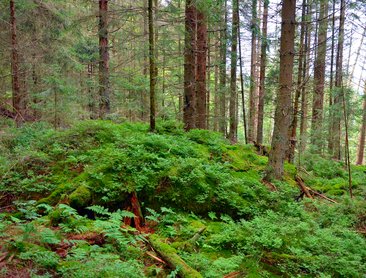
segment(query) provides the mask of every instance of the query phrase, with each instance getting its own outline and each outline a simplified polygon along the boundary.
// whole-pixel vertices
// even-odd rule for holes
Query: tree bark
[[[150,83],[150,131],[153,132],[155,131],[155,118],[156,110],[155,112],[156,107],[155,96],[156,74],[157,73],[155,63],[155,53],[154,30],[153,7],[153,0],[148,0],[148,14],[149,36],[149,61]]]
[[[11,46],[12,51],[11,60],[12,85],[12,102],[13,110],[16,115],[14,119],[18,127],[24,120],[24,106],[23,99],[21,93],[20,87],[19,66],[18,41],[17,43],[17,28],[15,10],[15,5],[14,0],[10,0],[10,14],[11,36]]]
[[[283,169],[286,153],[288,149],[288,130],[291,119],[291,96],[293,76],[294,48],[295,26],[295,16],[296,0],[283,0],[282,9],[282,23],[280,49],[280,66],[279,85],[275,115],[275,121],[271,147],[271,151],[269,155],[269,160],[266,172],[265,180],[270,180],[273,178],[282,179],[284,169]]]
[[[219,130],[225,137],[227,132],[226,123],[226,78],[227,80],[226,72],[227,40],[227,0],[224,0],[224,6],[223,8],[224,16],[222,29],[220,33],[220,61],[221,59],[220,66],[220,99],[219,97],[220,105],[220,109]]]
[[[333,1],[332,8],[332,26],[331,47],[331,60],[330,71],[329,92],[330,90],[329,99],[329,105],[328,134],[328,152],[332,155],[334,151],[333,140],[333,136],[332,136],[334,120],[333,118],[334,112],[333,100],[334,96],[333,97],[334,71],[334,60],[335,38],[335,2],[337,1]]]
[[[263,126],[264,108],[265,86],[265,74],[266,70],[267,52],[267,32],[268,12],[269,0],[264,0],[264,4],[262,24],[262,41],[261,46],[260,69],[259,91],[258,106],[258,113],[257,132],[256,141],[259,145],[263,143]]]
[[[257,81],[256,68],[257,60],[256,62],[257,54],[257,35],[258,31],[257,20],[258,22],[257,13],[257,0],[252,0],[252,11],[251,34],[252,32],[251,41],[251,61],[250,82],[249,105],[249,112],[248,135],[248,142],[252,142],[256,141],[255,136],[255,127],[257,111],[256,103]]]
[[[237,57],[237,51],[238,29],[238,0],[233,0],[232,17],[232,30],[231,53],[231,70],[230,93],[230,103],[229,110],[230,126],[228,138],[234,144],[237,140],[237,119],[236,115],[237,107],[237,96],[236,83],[237,75],[236,77]]]
[[[195,56],[196,42],[196,21],[197,15],[196,8],[194,4],[193,0],[186,0],[185,17],[185,45],[184,68],[184,111],[183,115],[184,125],[185,130],[187,131],[195,127],[195,104],[196,100],[195,87]]]
[[[338,43],[336,59],[336,67],[335,84],[336,90],[334,99],[333,130],[333,146],[334,150],[333,154],[333,158],[340,160],[341,158],[341,129],[342,107],[342,94],[343,72],[343,57],[344,35],[345,11],[345,4],[346,6],[345,0],[341,0],[340,15],[339,22],[339,26]]]
[[[291,124],[290,129],[290,133],[289,140],[290,146],[288,154],[288,161],[293,164],[294,161],[296,144],[297,140],[296,136],[298,124],[299,104],[300,97],[301,95],[302,87],[305,86],[303,79],[304,63],[303,64],[305,41],[305,31],[306,9],[306,0],[303,0],[302,5],[301,27],[300,28],[300,42],[298,56],[299,56],[298,63],[297,83],[293,111],[293,115]]]
[[[99,0],[99,98],[99,118],[105,118],[106,114],[110,113],[110,92],[109,69],[109,57],[108,34],[108,0]]]
[[[206,82],[206,73],[207,51],[207,30],[206,17],[204,12],[197,10],[197,50],[196,87],[196,127],[202,129],[206,129],[207,119],[207,105]]]
[[[362,124],[360,134],[358,148],[356,165],[362,165],[364,157],[365,142],[366,130],[366,81],[365,83],[363,99],[363,105]]]
[[[324,92],[325,79],[326,57],[326,47],[328,20],[328,0],[322,0],[320,3],[320,13],[318,22],[319,22],[317,42],[317,54],[314,67],[314,90],[313,101],[312,116],[311,139],[311,143],[313,147],[315,152],[321,153],[322,148],[323,144],[323,114]]]

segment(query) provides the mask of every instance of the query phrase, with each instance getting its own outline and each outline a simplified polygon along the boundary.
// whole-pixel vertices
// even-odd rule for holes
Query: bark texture
[[[231,54],[231,69],[230,92],[230,99],[229,114],[230,126],[228,138],[233,143],[237,141],[237,95],[236,85],[237,77],[236,73],[237,61],[237,51],[238,29],[238,24],[239,20],[238,15],[238,0],[233,0],[232,23],[232,31]]]
[[[364,157],[365,142],[366,130],[366,81],[365,83],[363,99],[363,113],[361,130],[360,134],[358,148],[356,165],[362,165]]]
[[[262,24],[262,40],[261,45],[260,68],[259,90],[258,105],[258,113],[257,132],[256,141],[259,145],[263,143],[263,127],[264,109],[265,87],[265,75],[266,71],[267,51],[267,30],[268,16],[268,12],[269,0],[264,0],[264,4]]]
[[[197,10],[197,50],[196,87],[196,127],[202,129],[206,129],[207,121],[207,104],[206,81],[206,74],[207,52],[207,30],[206,17],[204,12]]]
[[[153,8],[153,2],[154,1],[150,0],[148,2],[148,14],[149,36],[149,61],[150,83],[150,131],[155,131],[155,113],[156,115],[155,108],[156,105],[155,96],[156,76],[157,72],[155,64],[155,52],[154,31]]]
[[[108,0],[99,0],[99,98],[100,96],[99,105],[99,118],[105,118],[106,114],[110,113],[110,91],[109,68],[109,57],[108,34]]]
[[[195,128],[195,105],[196,101],[195,84],[195,68],[196,30],[196,21],[197,15],[196,8],[192,0],[186,0],[185,17],[185,43],[184,66],[184,108],[183,113],[184,127],[186,131]]]
[[[320,153],[322,149],[323,142],[323,113],[324,93],[325,79],[326,57],[326,47],[328,20],[328,1],[322,0],[320,3],[320,11],[317,43],[317,54],[314,67],[314,91],[313,100],[311,136],[311,142],[313,147],[316,152]]]
[[[288,131],[291,119],[291,96],[293,76],[294,48],[295,24],[295,16],[296,0],[283,0],[282,9],[282,23],[280,49],[280,67],[279,86],[275,116],[274,130],[272,139],[271,150],[265,179],[270,180],[273,178],[282,179],[284,169],[283,169],[286,153],[288,149]]]

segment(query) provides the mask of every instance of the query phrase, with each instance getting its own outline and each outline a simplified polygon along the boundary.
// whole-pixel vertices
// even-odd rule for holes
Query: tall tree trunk
[[[291,96],[293,76],[294,48],[295,26],[295,16],[296,0],[283,0],[282,9],[282,25],[281,32],[280,55],[280,66],[279,85],[275,115],[275,119],[274,128],[271,147],[271,151],[269,155],[269,160],[265,179],[270,180],[273,178],[282,179],[284,169],[283,169],[286,153],[288,149],[288,130],[291,119]]]
[[[237,96],[236,83],[237,53],[238,28],[238,24],[239,20],[238,15],[238,9],[239,7],[238,0],[233,0],[232,17],[232,30],[231,53],[231,70],[230,93],[230,103],[229,110],[230,126],[228,138],[233,143],[237,141]]]
[[[206,128],[209,129],[210,129],[210,124],[211,118],[210,112],[211,96],[211,92],[210,88],[211,82],[211,58],[212,60],[211,53],[211,38],[209,34],[207,34],[207,62],[206,69],[207,67],[206,74],[206,80],[207,78],[206,85]]]
[[[203,11],[197,10],[197,50],[196,87],[196,127],[202,129],[206,129],[207,119],[207,105],[206,82],[206,74],[207,52],[207,30],[206,17]]]
[[[184,113],[183,117],[184,121],[184,127],[186,131],[195,128],[195,104],[196,100],[195,87],[195,60],[196,38],[196,22],[197,14],[195,5],[193,0],[186,0],[185,17],[185,45],[184,68]]]
[[[333,140],[333,136],[332,136],[334,120],[334,110],[333,102],[334,96],[333,92],[334,76],[334,60],[335,38],[335,4],[336,0],[333,0],[332,9],[332,25],[331,46],[331,56],[330,75],[329,88],[330,93],[329,94],[329,105],[328,134],[328,152],[332,155],[334,151]]]
[[[247,124],[246,115],[245,102],[244,87],[244,83],[243,64],[242,52],[241,41],[240,22],[240,19],[239,10],[238,8],[238,21],[239,19],[238,26],[238,36],[239,52],[240,72],[241,92],[242,112],[243,122],[243,126],[244,134],[245,144],[248,144]],[[268,0],[264,0],[266,1]]]
[[[156,101],[155,93],[156,77],[157,72],[155,62],[155,54],[154,29],[153,6],[153,0],[148,0],[148,14],[149,36],[149,58],[150,86],[150,131],[154,132],[155,131],[155,127]]]
[[[15,121],[18,127],[24,119],[24,106],[22,103],[23,101],[20,88],[19,65],[18,43],[17,40],[17,28],[15,12],[15,5],[14,0],[10,0],[10,13],[11,35],[12,54],[11,58],[12,78],[12,102],[13,110],[16,114]]]
[[[148,106],[149,108],[148,99],[148,93],[146,89],[145,88],[141,90],[141,120],[147,122],[148,120]],[[144,42],[148,41],[148,11],[147,2],[144,0],[143,3],[143,32]],[[143,56],[143,73],[142,71],[143,76],[147,79],[148,75],[148,69],[149,65],[147,52],[145,48],[145,50]],[[146,43],[145,45],[144,43],[144,49],[145,47]]]
[[[220,75],[220,113],[219,126],[219,130],[225,137],[227,132],[226,123],[226,83],[227,77],[226,73],[227,43],[227,0],[224,0],[224,5],[223,10],[224,16],[222,29],[220,33]]]
[[[333,128],[333,143],[334,149],[333,158],[340,160],[341,158],[341,129],[342,107],[342,94],[343,72],[343,57],[344,35],[345,11],[345,4],[346,6],[345,0],[341,0],[340,17],[339,22],[339,26],[338,43],[336,59],[336,69],[335,84],[336,90],[334,100],[334,113],[333,117],[334,121]]]
[[[312,113],[311,142],[316,152],[321,153],[323,142],[323,113],[324,91],[325,80],[326,54],[326,47],[328,20],[328,0],[322,0],[320,3],[320,9],[318,33],[317,42],[317,53],[314,68],[314,87],[313,104]]]
[[[269,0],[264,0],[263,18],[262,23],[262,39],[261,46],[260,69],[260,75],[259,88],[258,111],[257,136],[256,140],[258,144],[263,144],[263,126],[264,108],[265,86],[265,74],[266,70],[267,50],[267,32],[268,12]]]
[[[302,5],[301,27],[300,28],[300,42],[298,56],[299,56],[298,63],[297,83],[293,111],[293,115],[291,124],[290,129],[290,146],[288,154],[288,161],[292,163],[294,162],[296,144],[297,140],[296,136],[298,124],[299,104],[302,88],[305,85],[303,79],[304,64],[303,62],[304,58],[305,36],[305,31],[306,9],[306,0],[303,0]]]
[[[95,101],[93,83],[93,71],[94,67],[93,62],[89,62],[87,66],[88,84],[88,106],[90,115],[90,119],[95,119],[97,114],[96,108],[95,105]]]
[[[248,139],[250,143],[256,141],[255,136],[255,128],[257,109],[256,105],[257,79],[256,73],[257,73],[256,69],[257,61],[256,62],[257,54],[257,39],[258,29],[257,20],[258,22],[257,13],[257,0],[252,0],[252,14],[251,31],[252,35],[251,40],[251,61],[250,82],[249,105],[249,112],[248,135]]]
[[[362,124],[360,134],[358,148],[356,165],[362,165],[364,157],[365,142],[366,132],[366,83],[365,81],[363,100],[363,105]]]
[[[310,0],[307,0],[306,15],[305,36],[305,40],[304,44],[305,48],[304,55],[303,70],[303,74],[302,79],[304,84],[301,89],[301,106],[300,129],[300,151],[299,153],[303,152],[306,148],[307,136],[307,127],[308,105],[308,98],[307,100],[308,92],[308,88],[307,84],[310,78],[310,68],[309,63],[310,59],[311,33],[311,16],[312,10]]]
[[[219,86],[218,82],[219,76],[219,45],[218,41],[216,41],[215,46],[215,52],[214,79],[214,119],[213,130],[215,131],[219,131]]]
[[[106,114],[110,113],[110,92],[109,69],[109,58],[108,35],[108,0],[99,0],[99,98],[100,96],[99,105],[99,118],[105,118]]]

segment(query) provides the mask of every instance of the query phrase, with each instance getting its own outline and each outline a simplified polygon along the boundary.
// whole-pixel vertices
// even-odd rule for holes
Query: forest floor
[[[156,133],[148,133],[148,125],[103,121],[84,121],[66,130],[56,131],[42,123],[6,129],[0,138],[0,277],[236,277],[364,277],[366,273],[366,166],[352,166],[352,174],[354,199],[349,198],[347,173],[344,163],[306,153],[301,156],[301,165],[286,164],[284,180],[265,184],[262,179],[268,158],[259,154],[252,145],[231,145],[217,133],[203,130],[193,130],[186,133],[174,122],[159,122]]]

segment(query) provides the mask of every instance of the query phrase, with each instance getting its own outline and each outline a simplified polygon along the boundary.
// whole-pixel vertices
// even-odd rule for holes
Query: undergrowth
[[[147,124],[117,124],[107,121],[85,121],[69,129],[57,131],[42,123],[6,131],[0,139],[0,229],[0,276],[9,276],[22,269],[27,269],[29,275],[36,277],[175,277],[180,269],[172,269],[152,257],[147,232],[155,232],[162,241],[170,244],[181,258],[204,277],[223,277],[229,273],[249,277],[361,277],[366,274],[366,242],[364,236],[366,229],[365,187],[366,177],[364,166],[352,166],[355,199],[348,198],[348,177],[343,163],[308,154],[302,160],[301,169],[286,163],[284,181],[273,182],[278,191],[273,191],[261,182],[268,158],[258,155],[250,145],[231,145],[217,133],[197,129],[186,133],[175,122],[159,123],[156,133],[149,133]],[[148,228],[146,234],[138,232],[127,224],[134,216],[130,211],[132,193],[137,193]],[[335,204],[322,200],[301,200],[299,190],[294,179],[295,175],[301,175],[307,185],[335,200]]]

